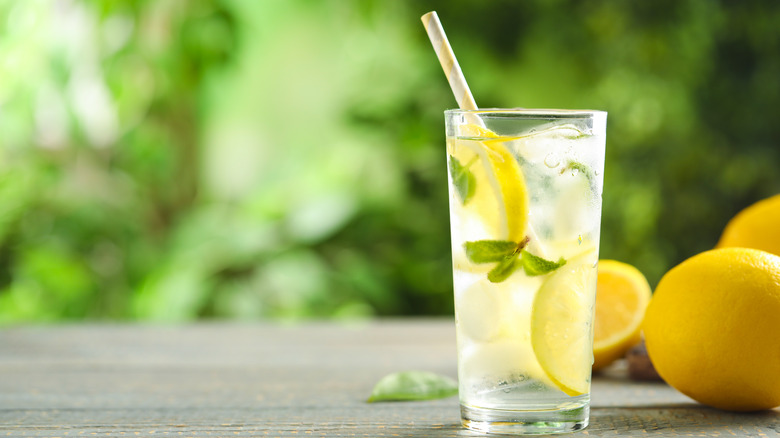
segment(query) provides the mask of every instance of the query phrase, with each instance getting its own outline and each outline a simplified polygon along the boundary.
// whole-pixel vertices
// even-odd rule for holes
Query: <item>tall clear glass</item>
[[[468,428],[484,432],[519,434],[540,434],[576,431],[588,425],[593,331],[593,315],[597,274],[607,113],[600,111],[492,109],[488,110],[451,110],[445,111],[458,361],[459,387],[462,422]]]

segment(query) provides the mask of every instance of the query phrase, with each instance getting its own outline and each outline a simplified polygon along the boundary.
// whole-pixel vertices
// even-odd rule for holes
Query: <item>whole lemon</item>
[[[725,228],[717,245],[718,248],[729,247],[742,247],[760,249],[780,256],[780,194],[774,196],[760,201],[744,209],[731,219]]]
[[[690,258],[668,272],[660,281],[647,309],[643,325],[647,349],[651,360],[661,377],[673,387],[701,403],[725,410],[740,411],[755,411],[780,406],[780,257],[759,250],[743,248],[724,248],[707,251]]]

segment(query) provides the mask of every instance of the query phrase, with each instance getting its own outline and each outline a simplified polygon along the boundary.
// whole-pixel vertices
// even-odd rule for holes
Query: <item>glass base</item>
[[[462,423],[466,428],[483,433],[518,435],[522,434],[533,435],[563,433],[573,432],[584,429],[588,425],[589,413],[589,407],[587,403],[581,406],[566,409],[546,410],[522,410],[488,409],[461,405],[461,413]]]

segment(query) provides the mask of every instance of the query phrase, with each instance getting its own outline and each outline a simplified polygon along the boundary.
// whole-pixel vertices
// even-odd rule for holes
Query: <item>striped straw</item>
[[[478,109],[461,69],[453,52],[437,14],[434,10],[422,16],[421,19],[426,30],[453,92],[459,107],[466,110],[474,110]]]

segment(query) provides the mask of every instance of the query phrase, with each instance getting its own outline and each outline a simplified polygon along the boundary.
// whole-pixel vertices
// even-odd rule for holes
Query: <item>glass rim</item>
[[[522,117],[552,117],[575,118],[587,118],[606,115],[607,111],[584,109],[543,109],[521,108],[482,108],[478,109],[448,109],[443,112],[448,115],[465,114],[488,116],[494,114],[499,117],[519,116]]]

